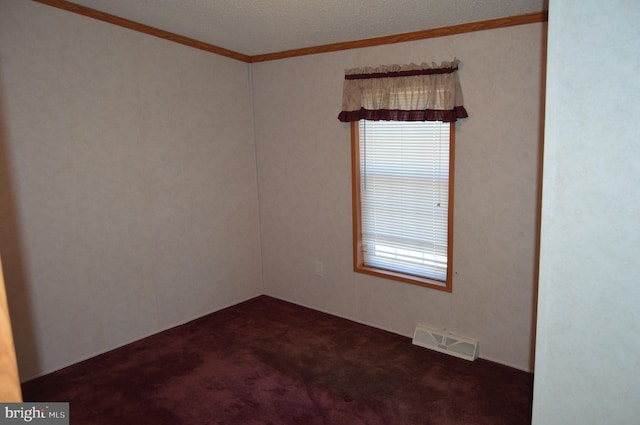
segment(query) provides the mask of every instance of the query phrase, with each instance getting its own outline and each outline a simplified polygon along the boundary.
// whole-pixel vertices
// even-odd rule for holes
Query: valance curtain
[[[362,119],[378,121],[382,120],[395,121],[434,121],[455,122],[459,118],[467,118],[468,114],[463,105],[463,97],[457,71],[459,62],[456,58],[453,62],[443,62],[441,66],[424,64],[393,65],[374,68],[357,68],[346,70],[343,93],[343,107],[337,119],[344,122],[357,121]]]

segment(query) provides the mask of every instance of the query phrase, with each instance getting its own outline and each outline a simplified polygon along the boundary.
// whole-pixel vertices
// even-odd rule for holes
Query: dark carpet
[[[410,339],[265,296],[261,296],[133,343],[23,384],[24,401],[70,401],[70,424],[128,424],[185,425],[214,424],[242,425],[315,424],[446,425],[461,424],[522,425],[530,423],[533,379],[531,374],[481,359],[471,362],[411,345]]]

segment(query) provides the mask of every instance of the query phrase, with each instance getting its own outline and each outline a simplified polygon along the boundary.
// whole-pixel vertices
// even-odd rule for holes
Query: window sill
[[[353,270],[356,272],[375,276],[394,280],[447,292],[452,292],[451,281],[450,277],[446,282],[417,276],[408,274],[361,265],[356,265]]]

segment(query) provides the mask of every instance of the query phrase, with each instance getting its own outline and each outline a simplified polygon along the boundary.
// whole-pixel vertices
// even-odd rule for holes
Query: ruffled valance
[[[346,70],[343,92],[343,107],[337,119],[344,122],[357,121],[361,119],[374,120],[407,121],[434,121],[455,122],[459,118],[467,118],[468,114],[463,105],[463,97],[457,71],[459,62],[456,58],[453,62],[443,62],[440,66],[424,64],[393,65],[374,68],[357,68]]]

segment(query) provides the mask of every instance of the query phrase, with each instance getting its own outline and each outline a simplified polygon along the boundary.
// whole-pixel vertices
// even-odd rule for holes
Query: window
[[[363,120],[351,122],[352,144],[352,155],[354,271],[392,279],[451,292],[453,168],[454,136],[455,124],[438,121],[373,121]]]
[[[352,151],[354,270],[360,272],[451,292],[452,282],[452,219],[454,144],[454,124],[458,119],[468,117],[458,76],[458,60],[442,62],[441,66],[425,64],[383,65],[375,67],[345,69],[342,109],[337,118],[343,122],[351,122]]]

